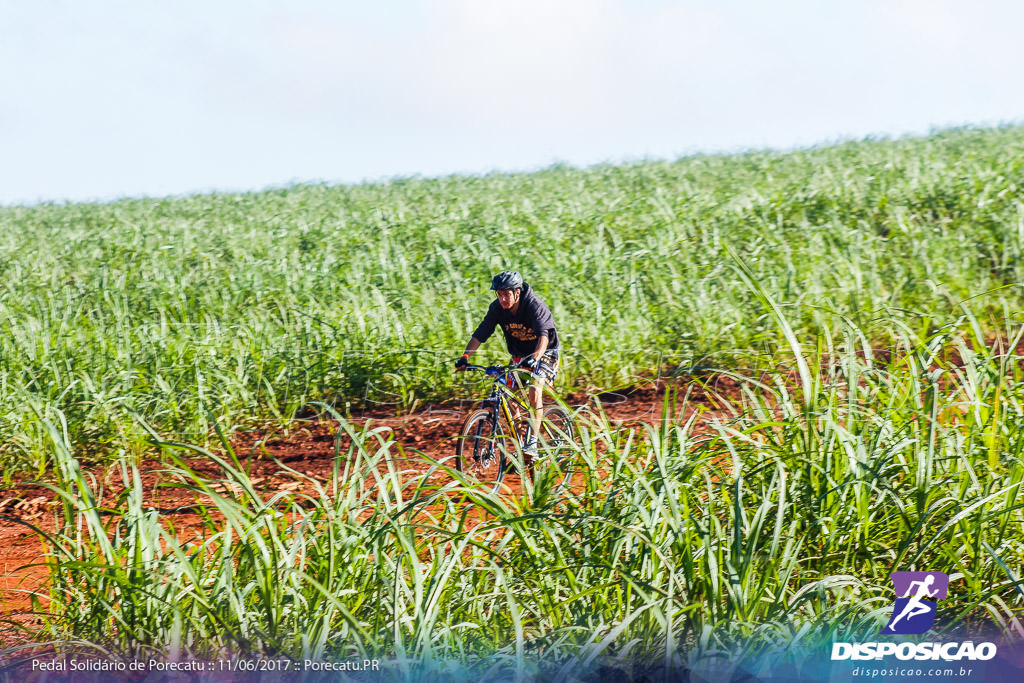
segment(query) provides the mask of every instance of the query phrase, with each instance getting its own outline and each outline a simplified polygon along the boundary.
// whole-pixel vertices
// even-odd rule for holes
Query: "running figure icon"
[[[882,633],[915,634],[924,633],[933,626],[938,601],[945,599],[948,591],[948,576],[942,572],[893,572],[891,578],[898,597],[894,603],[893,616]]]
[[[930,588],[934,582],[934,576],[930,574],[923,580],[911,582],[909,590],[914,591],[916,586],[916,592],[909,599],[904,608],[899,615],[893,618],[888,627],[890,631],[896,632],[895,627],[898,622],[904,618],[912,619],[917,616],[931,612],[934,608],[934,604],[930,603],[926,604],[921,600],[926,597],[935,597],[938,593],[938,589],[933,590]]]

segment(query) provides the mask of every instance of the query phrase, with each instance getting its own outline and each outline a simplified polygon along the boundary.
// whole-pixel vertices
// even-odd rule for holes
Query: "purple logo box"
[[[881,634],[922,634],[929,630],[934,624],[937,601],[946,599],[948,592],[949,576],[942,572],[894,572],[889,575],[897,597],[894,603],[893,614]]]

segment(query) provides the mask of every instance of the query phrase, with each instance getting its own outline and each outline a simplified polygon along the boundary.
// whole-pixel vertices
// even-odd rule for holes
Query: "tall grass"
[[[871,321],[895,316],[912,327],[948,320],[957,303],[968,298],[981,314],[1020,309],[1024,212],[1019,196],[1024,166],[1024,130],[1017,128],[943,131],[927,138],[865,141],[788,153],[757,152],[581,169],[554,167],[537,173],[419,179],[338,187],[309,185],[256,193],[0,208],[0,459],[6,472],[47,468],[48,438],[40,416],[60,409],[81,457],[146,448],[136,415],[166,434],[208,445],[214,422],[224,427],[256,419],[288,419],[311,401],[324,401],[344,413],[366,402],[387,402],[401,409],[458,391],[447,369],[487,305],[489,275],[503,268],[519,268],[552,306],[566,344],[565,384],[611,385],[672,362],[735,367],[735,357],[787,345],[728,258],[730,247],[742,256],[764,291],[781,304],[799,337],[838,331],[837,315],[849,318],[875,342],[891,342]]]
[[[355,428],[334,414],[352,446],[336,453],[334,474],[311,495],[259,491],[233,458],[209,453],[234,495],[188,469],[179,455],[201,447],[161,442],[174,474],[205,504],[202,527],[192,541],[149,507],[131,461],[121,465],[125,492],[112,517],[97,510],[95,485],[82,475],[64,429],[45,419],[64,504],[58,531],[49,539],[52,592],[46,638],[88,640],[114,656],[205,657],[225,653],[300,659],[382,657],[396,676],[461,674],[485,679],[537,674],[568,676],[604,667],[680,668],[713,659],[748,668],[800,663],[807,653],[822,655],[832,640],[874,639],[889,617],[893,597],[887,574],[899,570],[941,570],[951,575],[950,596],[940,603],[936,635],[989,630],[1024,636],[1020,615],[1024,602],[1022,364],[1014,348],[969,332],[981,326],[969,314],[951,326],[930,333],[898,332],[890,354],[874,354],[863,331],[849,324],[805,357],[810,383],[785,370],[742,381],[746,399],[736,417],[708,423],[694,417],[686,393],[666,397],[667,419],[638,428],[614,427],[599,410],[580,419],[586,484],[561,498],[542,486],[525,497],[484,495],[443,463],[425,476],[396,470],[396,445],[383,433]],[[1024,329],[1011,324],[1007,337],[1018,342]]]

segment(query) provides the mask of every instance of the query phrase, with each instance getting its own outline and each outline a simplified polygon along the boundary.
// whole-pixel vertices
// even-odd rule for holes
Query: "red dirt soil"
[[[60,503],[50,490],[36,483],[25,483],[12,489],[0,489],[0,648],[31,639],[30,632],[43,621],[32,610],[30,595],[37,592],[44,607],[48,599],[46,587],[47,568],[42,565],[44,548],[32,526],[52,532]],[[236,431],[232,436],[232,447],[255,484],[267,491],[306,489],[300,479],[281,465],[322,482],[329,480],[334,463],[335,441],[338,425],[333,421],[314,417],[290,424],[284,429]],[[401,449],[392,448],[393,462],[402,471],[421,474],[431,466],[427,458],[443,461],[454,455],[455,439],[465,418],[477,406],[476,402],[434,404],[407,416],[396,417],[392,407],[370,408],[349,418],[352,425],[384,428]],[[614,392],[606,392],[588,400],[586,393],[568,396],[569,405],[602,410],[613,426],[626,427],[661,421],[667,385],[650,383]],[[140,464],[143,484],[153,495],[148,502],[172,522],[181,537],[200,522],[192,508],[197,499],[188,491],[158,485],[167,480],[160,471],[167,465],[158,459],[147,459]],[[712,384],[697,382],[672,387],[678,397],[688,396],[684,408],[669,419],[687,419],[698,410],[706,417],[729,415],[739,388],[731,378],[716,377]],[[121,473],[116,466],[96,465],[87,472],[103,491],[102,505],[111,506],[120,492]],[[216,479],[221,475],[216,465],[200,457],[184,458],[190,468]],[[342,454],[347,448],[347,437],[342,437]],[[515,489],[519,477],[511,477]]]

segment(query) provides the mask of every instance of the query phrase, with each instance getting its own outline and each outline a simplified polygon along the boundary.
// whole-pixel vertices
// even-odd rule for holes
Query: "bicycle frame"
[[[466,365],[466,370],[475,370],[483,372],[493,379],[491,394],[481,402],[481,408],[492,409],[495,414],[495,419],[503,416],[509,428],[511,437],[521,442],[516,417],[511,413],[513,404],[530,414],[534,409],[520,398],[508,385],[510,379],[520,385],[515,373],[522,373],[531,374],[529,371],[514,365],[500,366],[488,366]]]

